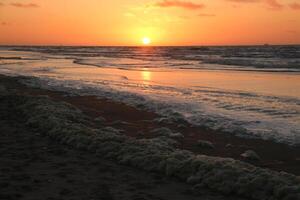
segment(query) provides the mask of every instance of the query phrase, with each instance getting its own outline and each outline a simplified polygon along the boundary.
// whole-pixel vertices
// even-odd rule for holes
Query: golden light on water
[[[150,82],[152,78],[152,74],[150,70],[149,72],[147,68],[143,68],[143,70],[141,72],[141,77],[144,84],[148,84],[149,80]]]

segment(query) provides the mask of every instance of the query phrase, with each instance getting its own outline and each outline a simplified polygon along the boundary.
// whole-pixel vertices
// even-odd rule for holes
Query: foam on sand
[[[138,85],[125,86],[120,83],[116,83],[116,88],[111,80],[110,84],[99,82],[95,83],[91,82],[85,82],[81,80],[64,80],[48,78],[43,77],[42,79],[27,79],[25,83],[31,86],[44,88],[56,91],[62,91],[79,95],[95,95],[101,97],[112,99],[119,102],[123,102],[139,109],[150,110],[160,114],[162,118],[156,119],[158,122],[184,124],[189,123],[195,126],[204,127],[215,130],[222,133],[235,135],[240,137],[253,138],[258,138],[292,145],[299,146],[300,142],[299,125],[299,102],[298,98],[266,96],[249,93],[234,91],[227,91],[217,90],[210,88],[199,88],[189,93],[185,90],[172,87],[160,86],[148,86],[141,91]],[[127,87],[130,87],[130,92]]]
[[[86,150],[95,153],[99,156],[111,159],[117,162],[148,171],[156,172],[176,177],[181,180],[187,182],[193,186],[195,190],[200,190],[204,187],[220,193],[240,196],[258,200],[265,199],[276,199],[281,200],[296,199],[300,199],[300,180],[296,176],[282,172],[277,172],[266,169],[259,168],[246,163],[228,158],[221,158],[202,155],[196,155],[188,151],[176,149],[172,144],[172,139],[165,137],[159,137],[151,139],[137,139],[126,136],[111,128],[105,127],[98,129],[89,126],[88,119],[79,110],[68,104],[59,102],[54,102],[46,97],[37,97],[20,95],[16,95],[12,93],[0,93],[0,101],[9,105],[13,105],[14,111],[24,116],[27,126],[57,141],[71,146],[80,149]]]

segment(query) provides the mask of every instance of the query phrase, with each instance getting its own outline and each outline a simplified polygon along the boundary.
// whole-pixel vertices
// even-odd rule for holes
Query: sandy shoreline
[[[100,117],[105,119],[104,124],[110,126],[123,130],[125,134],[131,136],[139,138],[151,138],[155,137],[151,131],[158,128],[165,127],[169,128],[174,132],[181,132],[185,137],[177,139],[179,148],[186,149],[196,153],[213,156],[228,157],[247,162],[255,165],[272,169],[278,171],[283,171],[295,174],[300,176],[300,147],[292,147],[287,145],[259,139],[250,139],[242,138],[229,134],[221,133],[203,128],[194,127],[185,122],[173,123],[155,121],[161,117],[155,113],[146,111],[139,110],[133,107],[107,99],[103,99],[93,96],[70,96],[66,93],[33,88],[24,85],[16,81],[11,79],[11,84],[17,89],[28,94],[35,95],[46,95],[57,101],[63,101],[69,103],[83,111],[83,113],[90,117],[92,120]],[[245,159],[240,155],[249,149],[255,151],[262,159],[258,161]],[[198,140],[211,141],[215,148],[200,148],[196,145]]]
[[[84,195],[85,190],[77,191],[76,186],[86,184],[81,179],[86,176],[86,182],[100,180],[110,174],[110,181],[104,183],[100,181],[100,189],[96,188],[91,194],[98,198],[111,199],[176,199],[192,199],[196,197],[185,194],[181,189],[190,187],[177,181],[165,180],[165,187],[155,182],[157,175],[138,171],[117,164],[102,158],[99,154],[127,165],[144,168],[148,165],[134,164],[135,160],[128,155],[137,155],[139,146],[143,149],[148,147],[157,153],[156,157],[149,157],[150,160],[167,158],[167,172],[182,180],[189,176],[189,182],[196,190],[195,194],[202,196],[208,199],[227,199],[223,196],[214,195],[200,187],[199,181],[211,189],[226,194],[231,199],[238,194],[240,196],[251,197],[250,191],[256,192],[256,186],[248,191],[243,191],[243,186],[234,185],[223,190],[221,185],[215,184],[221,178],[225,185],[228,180],[226,173],[218,178],[218,172],[214,170],[219,168],[217,163],[224,163],[221,169],[229,167],[227,172],[234,178],[240,178],[235,177],[235,173],[247,182],[245,178],[253,176],[253,171],[259,177],[274,177],[274,185],[270,186],[272,190],[285,182],[287,187],[296,187],[300,185],[293,176],[265,170],[227,159],[214,161],[210,158],[200,156],[199,161],[212,168],[211,174],[212,180],[207,181],[195,175],[190,176],[191,172],[184,172],[181,163],[182,156],[189,159],[198,159],[192,154],[183,155],[184,151],[174,149],[168,146],[164,147],[152,146],[152,140],[146,140],[154,137],[150,130],[162,127],[168,127],[174,132],[180,131],[185,137],[176,139],[176,148],[190,150],[195,153],[224,157],[232,157],[236,159],[241,159],[240,154],[247,149],[253,149],[260,155],[261,161],[251,162],[257,166],[262,166],[281,171],[285,171],[299,175],[299,148],[292,147],[267,141],[255,140],[250,140],[218,134],[207,130],[196,129],[188,124],[179,125],[154,121],[158,116],[154,113],[142,111],[120,103],[94,97],[72,97],[60,92],[55,92],[27,87],[19,83],[20,78],[9,78],[1,75],[0,82],[3,87],[1,103],[1,120],[2,136],[1,151],[10,151],[8,147],[12,146],[11,153],[6,156],[2,156],[2,160],[6,162],[8,166],[13,166],[19,169],[24,165],[26,170],[25,176],[31,176],[35,168],[28,167],[28,158],[36,167],[41,167],[41,162],[46,163],[45,170],[48,177],[57,179],[58,175],[49,172],[54,169],[49,166],[61,158],[64,162],[63,167],[58,167],[56,173],[65,176],[65,171],[69,172],[73,169],[66,170],[64,165],[72,163],[74,160],[65,160],[66,157],[74,159],[79,166],[71,165],[71,168],[84,171],[88,170],[88,175],[74,173],[76,183],[70,188],[63,188],[64,182],[60,181],[54,186],[53,182],[42,181],[44,186],[48,184],[55,188],[53,193],[48,195],[50,199],[68,199],[77,192]],[[26,189],[31,178],[20,180],[14,178],[15,174],[24,170],[9,170],[3,166],[2,172],[8,171],[2,184],[11,190],[4,189],[7,193],[0,192],[13,200],[17,194],[19,199],[29,199],[35,192],[28,193],[27,198],[22,198],[22,191]],[[113,131],[121,129],[123,135],[103,133],[107,137],[113,137],[112,143],[97,144],[96,156],[85,151],[94,151],[94,147],[90,139],[99,130],[104,131],[103,127],[114,127]],[[210,149],[195,147],[195,140],[210,140],[216,148]],[[135,185],[152,183],[152,186],[145,186],[146,194],[139,189],[132,190],[127,188],[135,184],[136,178],[144,181]],[[284,192],[271,194],[277,197],[286,197],[291,190],[298,194],[298,189],[285,189]],[[52,128],[52,123],[57,123],[57,128],[61,127],[65,134],[50,130],[47,134],[47,127]],[[69,128],[63,128],[64,124],[78,131],[75,140],[68,136],[74,132],[68,132]],[[46,132],[44,134],[61,143],[67,144],[75,149],[59,144],[55,141],[41,136],[39,130]],[[66,102],[75,107],[74,113],[61,105],[61,101]],[[103,164],[104,173],[97,174],[94,170]],[[117,185],[125,177],[125,189]],[[174,153],[183,154],[175,159],[168,156]],[[25,150],[27,158],[17,163]],[[161,168],[146,169],[146,171],[161,172]],[[51,117],[44,121],[39,121],[43,115]],[[119,170],[116,177],[110,170]],[[264,185],[268,178],[257,183]],[[67,198],[58,195],[52,198],[52,194],[66,195]],[[64,153],[54,152],[58,147]],[[18,184],[25,180],[24,185],[18,186],[13,185]],[[40,158],[31,158],[32,155],[40,155]],[[52,121],[59,116],[62,121]],[[142,143],[138,140],[127,138],[131,137],[141,139]],[[172,169],[169,162],[176,164]],[[40,95],[48,95],[50,99],[45,98]],[[267,188],[264,194],[261,190],[263,196],[268,194]],[[49,143],[53,146],[47,151]],[[33,191],[37,186],[33,182]],[[134,198],[130,195],[142,195]],[[12,141],[16,141],[15,145],[11,145]],[[118,191],[110,191],[115,187]],[[87,127],[87,130],[81,128],[81,126]],[[153,187],[158,190],[148,190]],[[42,113],[43,109],[49,113]],[[177,186],[181,190],[176,192]],[[160,179],[166,177],[159,175]],[[118,196],[119,191],[123,196]],[[165,156],[163,152],[169,152]],[[19,191],[15,195],[13,191]],[[41,101],[40,105],[34,106]],[[70,153],[65,155],[64,151]],[[104,154],[111,151],[109,155]],[[86,189],[90,188],[88,183]],[[51,110],[54,105],[55,110]],[[79,115],[82,110],[83,115]],[[40,173],[40,178],[44,175]],[[41,189],[39,194],[43,194]],[[100,194],[95,193],[100,190]],[[41,148],[44,145],[46,149]]]
[[[1,154],[0,159],[0,200],[14,200],[18,199],[27,200],[53,200],[72,199],[72,200],[93,199],[114,200],[121,199],[127,200],[140,199],[156,200],[154,199],[176,199],[180,200],[191,199],[197,199],[199,195],[193,193],[192,189],[186,184],[152,173],[146,173],[142,171],[117,164],[106,159],[103,159],[87,152],[70,148],[57,142],[44,137],[37,132],[32,131],[25,127],[21,119],[13,114],[5,113],[2,104],[0,116],[0,150]],[[212,194],[212,192],[203,190],[202,198],[211,199],[229,199],[220,195]]]

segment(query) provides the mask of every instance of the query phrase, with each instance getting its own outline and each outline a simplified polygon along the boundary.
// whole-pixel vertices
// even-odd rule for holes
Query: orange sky
[[[154,45],[231,45],[254,44],[300,44],[300,0],[294,0],[0,0],[0,44],[50,45],[141,45],[142,37],[149,37]]]

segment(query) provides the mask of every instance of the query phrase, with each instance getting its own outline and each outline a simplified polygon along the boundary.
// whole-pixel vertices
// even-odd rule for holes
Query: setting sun
[[[16,199],[35,199],[41,195],[45,199],[171,199],[175,196],[177,200],[208,199],[228,200],[232,199],[275,200],[300,199],[300,0],[49,0],[0,0],[0,175],[4,189],[0,188],[0,199]],[[54,192],[44,192],[48,187]]]
[[[149,45],[151,43],[151,39],[147,37],[144,37],[142,40],[143,44],[145,45]]]

